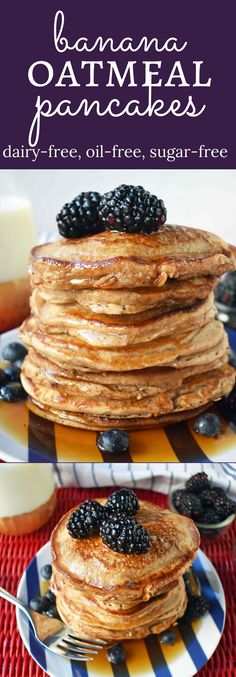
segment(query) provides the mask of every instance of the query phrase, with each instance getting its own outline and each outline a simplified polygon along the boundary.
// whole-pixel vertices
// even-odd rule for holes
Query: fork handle
[[[11,594],[3,588],[1,586],[0,588],[0,596],[16,606],[26,613],[27,613],[27,605],[26,605],[20,600],[16,597]]]

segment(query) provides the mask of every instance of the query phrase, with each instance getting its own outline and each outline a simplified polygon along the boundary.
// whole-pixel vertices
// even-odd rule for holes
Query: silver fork
[[[47,616],[34,611],[27,605],[4,589],[0,586],[0,596],[16,606],[26,615],[33,629],[36,639],[47,649],[71,660],[87,661],[91,661],[97,653],[106,647],[108,647],[108,643],[102,640],[88,640],[82,639],[75,635],[73,631],[60,620],[51,618]]]

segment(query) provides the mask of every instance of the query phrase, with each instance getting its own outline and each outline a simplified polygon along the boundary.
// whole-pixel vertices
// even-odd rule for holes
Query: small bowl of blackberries
[[[201,472],[192,476],[186,481],[185,485],[180,485],[172,489],[169,495],[169,505],[172,510],[182,515],[189,517],[194,521],[200,532],[204,536],[212,538],[223,534],[232,524],[235,518],[236,510],[236,502],[229,498],[224,489],[212,483],[205,472]]]

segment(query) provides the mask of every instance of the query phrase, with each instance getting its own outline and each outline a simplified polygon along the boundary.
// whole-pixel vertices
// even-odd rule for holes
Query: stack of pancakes
[[[165,226],[152,234],[130,234],[108,231],[77,240],[61,240],[36,247],[31,251],[30,274],[32,289],[31,305],[32,315],[22,326],[20,336],[29,348],[29,353],[23,365],[22,382],[31,399],[31,409],[44,417],[67,425],[96,430],[113,427],[138,428],[156,426],[185,418],[204,409],[206,405],[230,392],[235,382],[234,371],[228,363],[228,342],[222,323],[216,320],[213,298],[213,290],[219,276],[236,268],[236,249],[212,234],[200,230],[175,226]]]
[[[147,530],[151,538],[151,546],[147,552],[141,555],[119,554],[106,546],[100,537],[96,535],[81,539],[72,539],[67,530],[66,524],[72,511],[64,515],[54,530],[51,539],[52,563],[52,577],[50,586],[56,597],[56,603],[61,619],[83,638],[102,639],[109,641],[145,637],[152,633],[158,633],[166,629],[185,613],[187,602],[183,575],[191,565],[199,545],[199,533],[192,520],[141,500],[137,519]],[[100,503],[104,504],[106,499],[100,499]]]

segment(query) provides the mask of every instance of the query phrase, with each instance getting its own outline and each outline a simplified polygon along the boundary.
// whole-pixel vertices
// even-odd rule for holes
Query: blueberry
[[[16,382],[20,381],[20,376],[21,372],[20,368],[14,365],[9,367],[8,366],[5,370],[6,378],[7,378],[7,382]]]
[[[22,360],[26,355],[28,351],[27,350],[24,345],[18,342],[14,342],[6,345],[3,350],[2,353],[4,359],[13,362],[20,359]]]
[[[42,578],[46,580],[50,580],[50,579],[52,575],[52,566],[49,564],[45,564],[40,570],[40,575]]]
[[[26,398],[27,395],[22,386],[20,383],[12,382],[0,388],[0,400],[2,400],[8,402],[15,402]]]
[[[97,445],[100,451],[114,453],[118,453],[126,452],[129,447],[129,437],[127,433],[123,430],[119,429],[110,429],[99,434],[97,438]]]
[[[0,368],[0,387],[5,385],[8,381],[9,380],[6,374],[5,370],[4,370]]]
[[[14,361],[14,366],[19,368],[21,369],[23,361],[24,361],[24,357],[20,359]]]
[[[107,650],[107,658],[109,662],[117,665],[123,663],[125,660],[125,651],[123,647],[120,643],[118,643],[114,645],[114,646]]]
[[[56,607],[55,605],[53,606],[52,606],[44,612],[44,614],[51,618],[55,618],[59,620],[61,620]]]
[[[30,608],[39,613],[42,613],[49,609],[50,603],[48,599],[44,596],[42,596],[38,595],[40,596],[35,596],[30,602]]]
[[[56,598],[53,592],[49,589],[45,594],[46,599],[48,599],[51,605],[55,605]]]
[[[176,636],[175,632],[171,630],[166,630],[168,631],[163,631],[163,632],[159,634],[159,639],[160,643],[165,644],[169,644],[173,645],[174,644],[176,640]]]
[[[220,420],[218,416],[212,413],[208,413],[202,415],[197,418],[194,424],[194,431],[204,436],[214,437],[220,434],[221,428],[221,424]]]

